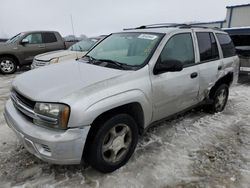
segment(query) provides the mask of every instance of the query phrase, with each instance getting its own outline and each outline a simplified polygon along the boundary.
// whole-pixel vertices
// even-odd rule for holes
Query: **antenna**
[[[76,37],[75,34],[74,30],[73,19],[72,14],[70,14],[71,21],[72,31],[73,32],[73,36]],[[76,59],[77,60],[78,60],[78,56],[77,51],[75,51]],[[76,40],[76,38],[72,39],[75,40]]]
[[[73,19],[72,14],[70,15],[71,21],[72,30],[74,37],[75,35],[73,22]]]

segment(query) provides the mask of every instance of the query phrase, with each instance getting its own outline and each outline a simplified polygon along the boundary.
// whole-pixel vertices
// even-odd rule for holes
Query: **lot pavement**
[[[101,174],[91,168],[83,169],[80,165],[64,166],[53,165],[43,162],[27,152],[18,142],[15,135],[7,126],[2,114],[4,108],[4,104],[8,97],[11,83],[15,75],[8,76],[0,75],[0,187],[63,187],[146,187],[162,187],[166,188],[175,187],[181,188],[202,187],[207,188],[212,187],[225,188],[229,187],[246,188],[250,187],[250,87],[250,77],[241,78],[241,83],[231,89],[228,104],[223,112],[213,115],[198,111],[192,111],[174,120],[165,122],[149,130],[143,138],[140,138],[139,144],[135,153],[126,166],[110,174]]]

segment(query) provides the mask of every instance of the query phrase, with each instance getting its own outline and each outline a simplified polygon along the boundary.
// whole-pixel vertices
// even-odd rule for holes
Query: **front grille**
[[[15,90],[12,90],[12,94],[14,94],[21,102],[27,106],[32,109],[34,109],[35,103],[37,103],[25,97],[21,94]]]
[[[34,63],[35,65],[36,66],[43,66],[47,65],[49,61],[45,61],[34,59],[33,65]]]

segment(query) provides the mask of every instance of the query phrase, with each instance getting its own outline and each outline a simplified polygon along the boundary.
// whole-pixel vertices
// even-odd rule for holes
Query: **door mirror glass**
[[[177,72],[182,71],[183,67],[183,65],[181,61],[175,60],[166,60],[162,62],[158,62],[155,67],[154,70],[154,74],[159,74],[165,72]]]
[[[28,44],[29,42],[29,40],[25,38],[21,41],[21,44]]]

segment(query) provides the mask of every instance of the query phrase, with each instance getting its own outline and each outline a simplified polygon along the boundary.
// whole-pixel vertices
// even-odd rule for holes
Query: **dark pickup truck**
[[[15,72],[17,68],[25,65],[29,65],[32,63],[34,56],[47,52],[57,50],[66,49],[76,42],[66,42],[58,32],[52,31],[31,31],[29,32],[23,32],[18,34],[10,39],[4,43],[0,43],[0,72],[4,74],[11,74]]]
[[[250,72],[250,27],[237,27],[235,28],[230,28],[224,29],[230,36],[231,37],[236,49],[236,52],[240,59],[240,64],[239,71],[240,69],[240,74],[249,74]]]

